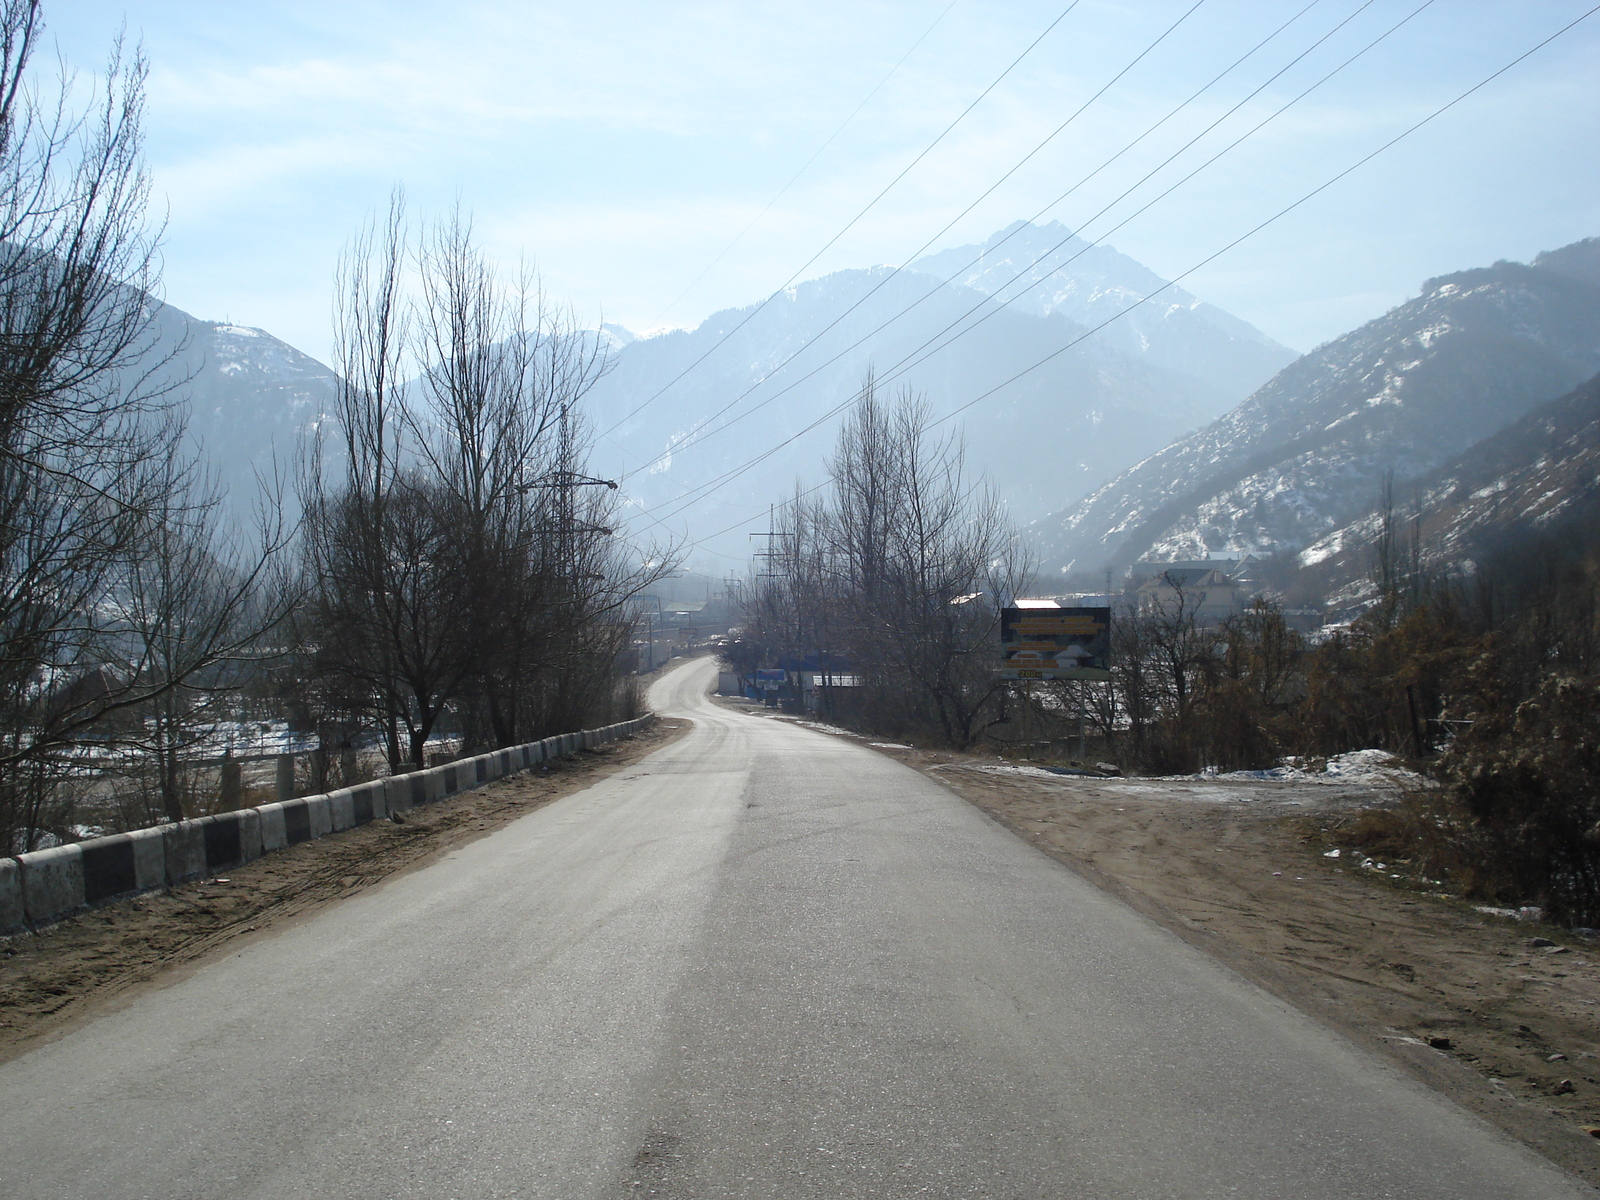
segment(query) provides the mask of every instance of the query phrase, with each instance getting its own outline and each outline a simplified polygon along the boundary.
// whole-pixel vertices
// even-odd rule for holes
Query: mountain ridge
[[[899,273],[884,267],[846,269],[791,286],[760,304],[718,311],[692,330],[672,330],[627,343],[614,354],[611,371],[591,394],[593,426],[608,435],[597,448],[596,470],[625,477],[636,512],[672,512],[675,498],[740,465],[752,452],[787,439],[857,391],[868,369],[888,373],[901,360],[928,356],[892,383],[925,394],[935,415],[950,411],[1010,379],[1027,364],[1050,360],[962,416],[970,465],[993,474],[1015,512],[1024,519],[1049,512],[1183,432],[1227,409],[1293,354],[1236,317],[1195,317],[1201,302],[1185,293],[1164,312],[1130,314],[1149,319],[1130,347],[1089,328],[1071,313],[1097,321],[1158,276],[1108,249],[1095,274],[1042,301],[1006,303],[1007,293],[929,278],[926,259]],[[832,420],[693,511],[695,525],[726,525],[736,507],[759,512],[772,500],[774,479],[820,482],[836,424]],[[1064,229],[1028,230],[1022,243],[1060,240]],[[920,347],[943,341],[948,325],[971,332],[930,352]],[[752,393],[724,416],[715,415],[746,391]],[[1092,292],[1088,309],[1065,302]],[[972,255],[959,246],[940,255]],[[808,343],[837,318],[837,327]]]
[[[1082,326],[1093,327],[1112,321],[1093,336],[1126,353],[1138,353],[1171,370],[1210,377],[1222,387],[1248,394],[1258,376],[1263,378],[1292,361],[1297,354],[1240,318],[1202,300],[1109,245],[1088,242],[1055,221],[1034,227],[1017,221],[980,244],[950,248],[914,261],[909,269],[955,282],[1037,315],[1061,312]],[[1215,345],[1204,345],[1205,330],[1221,337],[1238,362],[1220,363]]]
[[[1386,473],[1404,481],[1416,477],[1600,370],[1600,289],[1572,275],[1573,264],[1587,260],[1579,242],[1565,260],[1568,270],[1504,262],[1429,279],[1420,295],[1294,361],[1229,413],[1127,470],[1075,506],[1036,523],[1050,569],[1059,574],[1117,566],[1143,558],[1193,558],[1220,551],[1261,553],[1302,548],[1369,508]]]
[[[1418,479],[1397,498],[1391,518],[1405,540],[1415,539],[1418,564],[1431,574],[1469,574],[1476,570],[1475,559],[1484,543],[1551,526],[1577,510],[1600,502],[1600,378],[1599,374],[1565,394],[1547,402]],[[1376,596],[1367,560],[1380,534],[1385,515],[1379,507],[1307,547],[1296,558],[1301,571],[1288,590],[1292,602],[1325,594],[1336,611],[1358,608]]]

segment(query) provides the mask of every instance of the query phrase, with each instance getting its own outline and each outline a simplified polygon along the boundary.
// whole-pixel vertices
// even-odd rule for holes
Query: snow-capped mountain
[[[1144,268],[1113,251],[1094,251],[1045,280],[1043,265],[1033,272],[1034,289],[1014,304],[1002,305],[1008,272],[1000,251],[966,282],[947,283],[937,272],[979,256],[976,246],[924,259],[912,270],[846,270],[792,287],[759,306],[716,313],[697,328],[630,341],[613,354],[612,369],[590,395],[590,417],[597,434],[596,471],[620,478],[643,528],[762,452],[794,438],[752,469],[724,481],[673,517],[699,538],[786,496],[796,482],[822,482],[838,418],[804,430],[857,393],[869,368],[891,392],[906,387],[924,396],[936,417],[985,396],[941,429],[962,428],[971,466],[989,473],[1023,520],[1057,509],[1175,437],[1228,409],[1293,355],[1251,327],[1182,293],[1129,315],[1141,323],[1128,334],[1116,323],[1060,354],[1055,353],[1162,283]],[[1066,234],[1060,227],[1024,227],[1004,248],[1019,269]],[[745,526],[727,535],[716,548],[740,562],[748,551]],[[949,333],[971,330],[947,345]]]
[[[1088,243],[1057,222],[1034,226],[1020,221],[990,237],[984,245],[953,248],[915,261],[912,269],[973,289],[1008,303],[1015,310],[1041,315],[1060,313],[1081,326],[1097,329],[1096,340],[1121,352],[1244,397],[1297,355],[1240,319],[1167,282],[1146,267],[1109,246]]]
[[[971,467],[989,473],[1022,519],[1054,511],[1180,435],[1225,412],[1293,355],[1252,327],[1182,292],[1165,293],[1062,353],[1064,348],[1163,283],[1134,260],[1098,246],[1068,262],[1083,245],[1059,226],[1019,226],[978,246],[945,251],[896,274],[885,268],[844,271],[790,288],[761,305],[714,314],[696,329],[642,338],[609,322],[596,332],[611,368],[584,402],[597,441],[591,466],[595,473],[620,480],[641,531],[668,513],[672,529],[700,539],[788,495],[796,481],[821,482],[838,424],[828,411],[853,398],[871,369],[891,392],[907,387],[923,395],[936,417],[984,396],[941,430],[963,429]],[[179,347],[158,375],[191,405],[191,432],[215,467],[237,514],[246,514],[256,494],[254,475],[291,464],[302,430],[330,408],[337,384],[332,370],[259,329],[202,320],[161,304],[157,314],[162,350]],[[1063,239],[1069,245],[1027,273],[1029,287],[1010,305],[1009,279]],[[748,525],[726,535],[716,547],[738,564],[746,557]],[[711,494],[679,512],[681,497],[716,482]],[[982,265],[947,283],[941,276],[982,255]],[[773,447],[777,450],[751,470],[717,481]]]
[[[188,407],[190,437],[216,474],[235,515],[246,517],[257,496],[256,474],[270,478],[276,466],[286,471],[292,466],[301,432],[331,408],[337,381],[332,370],[261,329],[198,319],[168,304],[157,304],[151,360],[160,362],[145,385],[167,390],[170,398]]]
[[[1531,266],[1506,262],[1429,280],[1418,298],[1293,362],[1232,412],[1129,469],[1077,505],[1035,524],[1048,572],[1092,572],[1142,559],[1192,559],[1215,553],[1301,550],[1372,509],[1388,472],[1403,485],[1429,472],[1600,370],[1600,240],[1594,239],[1542,255]]]

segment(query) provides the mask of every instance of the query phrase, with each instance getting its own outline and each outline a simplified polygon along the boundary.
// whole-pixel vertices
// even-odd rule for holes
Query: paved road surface
[[[1219,967],[1047,859],[928,780],[872,751],[785,723],[716,709],[702,698],[715,668],[703,660],[672,672],[651,690],[656,707],[694,717],[694,732],[610,780],[554,804],[438,862],[240,951],[0,1069],[0,1196],[53,1198],[327,1198],[898,1197],[1474,1200],[1595,1195],[1481,1123]]]

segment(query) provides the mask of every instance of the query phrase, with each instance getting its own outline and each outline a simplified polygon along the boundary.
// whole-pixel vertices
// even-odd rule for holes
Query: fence
[[[178,884],[238,866],[272,852],[432,802],[532,768],[544,762],[638,733],[655,719],[648,715],[597,729],[574,732],[332,792],[122,833],[0,859],[0,934],[10,934],[52,923],[87,907]]]

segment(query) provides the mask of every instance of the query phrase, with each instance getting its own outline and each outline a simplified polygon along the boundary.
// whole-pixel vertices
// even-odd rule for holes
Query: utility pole
[[[766,559],[767,572],[757,574],[757,578],[766,578],[775,577],[776,573],[772,571],[772,560],[777,556],[774,549],[773,538],[777,535],[775,530],[770,527],[774,524],[774,508],[769,504],[769,530],[764,532],[751,532],[748,537],[767,537],[767,546],[765,551],[758,550],[753,553],[753,557]]]
[[[656,608],[653,614],[647,614],[647,664],[646,671],[653,671],[655,667],[654,652],[654,627],[661,614],[661,601],[659,597],[654,595],[641,595],[638,599],[654,601]]]
[[[611,536],[614,529],[597,525],[578,525],[575,494],[579,487],[602,486],[614,491],[620,486],[617,481],[585,475],[572,468],[576,458],[573,446],[568,407],[563,404],[559,421],[557,467],[540,478],[520,485],[514,490],[523,495],[536,490],[549,490],[552,494],[551,523],[546,529],[555,533],[554,557],[559,573],[568,581],[571,597],[575,600],[578,590],[577,535],[587,533]]]
[[[751,557],[765,559],[766,570],[755,575],[759,579],[767,579],[779,577],[779,573],[773,570],[773,561],[777,556],[773,539],[778,535],[774,527],[774,507],[769,505],[769,528],[765,533],[753,532],[747,536],[754,537],[767,537],[767,546],[764,551],[758,550]],[[768,707],[778,707],[777,701],[778,693],[776,691],[769,693],[771,698]],[[761,594],[758,590],[757,595]]]

